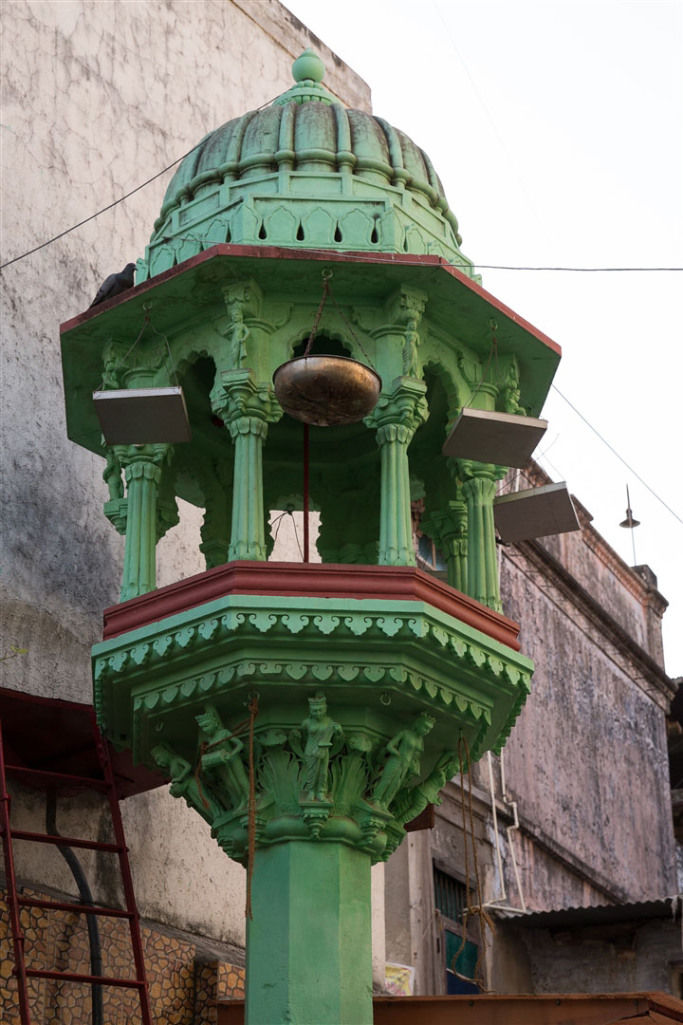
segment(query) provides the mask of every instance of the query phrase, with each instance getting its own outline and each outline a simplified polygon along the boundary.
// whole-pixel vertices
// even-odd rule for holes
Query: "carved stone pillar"
[[[121,591],[121,602],[156,589],[156,546],[159,534],[158,513],[159,490],[162,477],[162,466],[170,455],[171,447],[165,443],[140,446],[115,446],[116,458],[124,470],[127,490],[125,515],[126,537],[123,577]]]
[[[459,459],[458,466],[463,482],[463,493],[467,506],[467,594],[498,612],[502,611],[500,592],[493,508],[493,502],[496,495],[496,482],[505,475],[505,468],[490,464],[483,464]]]
[[[466,592],[468,587],[467,568],[467,505],[462,499],[448,501],[446,510],[437,511],[422,519],[423,527],[437,542],[446,560],[449,585],[462,592]]]
[[[394,390],[389,396],[382,396],[375,410],[365,421],[368,425],[377,428],[377,442],[381,451],[381,486],[380,531],[378,564],[383,565],[415,565],[415,559],[412,540],[408,446],[418,426],[427,418],[428,409],[425,397],[426,386],[423,382],[410,378],[398,378],[394,383]]]
[[[253,918],[247,920],[247,1021],[258,1023],[291,1021],[305,1025],[338,1022],[372,1025],[371,919],[371,864],[389,856],[405,835],[404,824],[438,798],[438,792],[456,768],[453,751],[431,752],[424,768],[425,742],[437,719],[424,711],[381,738],[361,727],[347,731],[328,714],[326,698],[321,691],[308,699],[309,713],[300,726],[288,730],[254,722],[257,757],[250,766],[249,743],[241,729],[234,731],[210,701],[195,718],[200,728],[194,764],[164,741],[150,751],[157,765],[171,780],[171,793],[182,798],[212,825],[212,834],[230,857],[248,862],[250,773],[253,779],[254,860],[250,894]],[[277,951],[277,971],[264,971]]]
[[[225,423],[235,446],[231,537],[227,559],[263,561],[267,558],[263,496],[262,463],[262,449],[267,435],[268,423],[277,421],[282,413],[270,386],[257,383],[249,370],[223,371],[220,384],[212,392],[212,407]]]

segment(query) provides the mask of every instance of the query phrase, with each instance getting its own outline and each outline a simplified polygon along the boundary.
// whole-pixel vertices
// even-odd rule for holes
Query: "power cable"
[[[574,412],[611,452],[638,480],[650,493],[679,523],[683,524],[683,520],[653,489],[638,473],[617,451],[577,408],[559,389],[555,384],[551,384],[552,388]]]
[[[123,202],[167,172],[187,157],[199,147],[201,141],[190,150],[144,182],[98,211],[83,219],[70,227],[20,255],[0,264],[0,271],[13,264],[37,252],[89,222]]]
[[[9,266],[46,247],[123,202],[170,170],[189,156],[206,141],[206,136],[184,154],[142,183],[101,209],[33,248],[1,264],[0,271]],[[258,112],[273,102],[272,98],[256,108],[254,112]]]

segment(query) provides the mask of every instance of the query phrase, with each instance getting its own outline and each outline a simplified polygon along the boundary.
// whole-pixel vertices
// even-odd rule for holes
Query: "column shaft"
[[[235,445],[231,542],[228,551],[228,559],[244,559],[261,561],[266,560],[265,527],[263,504],[262,465],[262,446],[267,433],[267,425],[262,419],[244,416],[232,421],[229,426]]]
[[[252,887],[253,919],[248,922],[246,1024],[256,1025],[373,1025],[372,995],[370,855],[337,842],[290,841],[256,851]]]
[[[157,505],[159,484],[161,479],[161,468],[151,459],[140,458],[126,465],[127,497],[126,538],[121,598],[124,601],[156,589],[156,582]]]
[[[406,426],[390,424],[378,430],[378,441],[381,447],[381,501],[379,555],[379,564],[392,565],[414,565],[416,560],[412,540],[412,528],[410,510],[410,485],[407,449],[412,433]]]
[[[474,470],[471,477],[463,483],[463,491],[467,503],[468,521],[467,570],[468,577],[467,594],[497,611],[502,611],[499,586],[493,503],[496,492],[496,482],[494,473],[488,474],[483,466],[480,472]]]

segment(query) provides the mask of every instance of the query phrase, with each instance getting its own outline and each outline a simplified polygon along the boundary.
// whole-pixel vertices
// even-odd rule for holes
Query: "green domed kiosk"
[[[381,119],[364,112],[343,107],[322,84],[324,69],[320,58],[308,50],[292,65],[296,84],[269,106],[238,117],[207,135],[182,162],[168,188],[144,262],[138,264],[138,282],[163,271],[216,243],[284,246],[297,249],[432,254],[440,256],[472,276],[471,262],[461,253],[457,221],[450,210],[439,179],[427,155],[404,134]]]
[[[294,64],[295,85],[270,105],[229,122],[202,140],[180,165],[168,190],[133,289],[61,325],[68,436],[105,458],[106,515],[126,539],[121,602],[105,611],[104,640],[92,649],[95,701],[100,726],[112,742],[171,781],[171,790],[206,819],[225,854],[247,866],[251,907],[247,938],[247,1020],[250,1025],[372,1023],[370,867],[399,846],[407,824],[425,808],[464,760],[501,747],[527,695],[533,666],[519,651],[518,627],[501,613],[492,508],[502,465],[445,457],[441,448],[463,407],[512,415],[538,415],[559,360],[557,346],[484,290],[460,246],[457,224],[429,159],[408,137],[379,118],[345,108],[324,88],[321,60],[308,50]],[[311,343],[311,353],[356,360],[381,379],[378,402],[361,420],[311,429],[305,450],[302,423],[282,411],[272,376]],[[176,521],[178,496],[204,510],[201,545],[207,571],[157,590],[156,542]],[[320,515],[319,563],[269,562],[268,511],[309,504]],[[167,402],[190,423],[191,440],[180,441],[160,414],[139,422],[139,436],[103,439],[92,392],[109,397],[130,418],[134,402]],[[416,567],[410,500],[424,503],[422,529],[443,552],[446,581]]]

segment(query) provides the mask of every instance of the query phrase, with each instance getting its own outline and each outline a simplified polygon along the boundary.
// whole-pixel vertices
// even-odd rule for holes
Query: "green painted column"
[[[448,502],[446,510],[434,512],[422,520],[422,525],[428,534],[433,537],[441,549],[446,560],[449,585],[466,594],[468,588],[467,561],[467,506],[465,501],[456,499]]]
[[[499,583],[493,504],[496,494],[496,483],[505,473],[505,469],[492,464],[483,464],[462,460],[459,464],[463,480],[463,493],[467,506],[467,586],[465,590],[471,597],[497,611],[502,611]]]
[[[262,450],[268,431],[268,424],[277,420],[283,414],[269,384],[258,384],[250,370],[232,370],[223,372],[219,386],[212,392],[212,407],[225,423],[235,446],[234,461],[231,539],[228,550],[228,560],[265,561],[267,557],[263,495]]]
[[[238,416],[227,424],[235,446],[235,451],[231,541],[228,550],[228,560],[243,559],[261,561],[266,560],[265,526],[262,481],[262,446],[267,436],[267,422],[256,416]]]
[[[247,922],[247,971],[246,1025],[373,1025],[372,1005],[370,855],[337,842],[292,841],[256,851],[252,884],[253,919]]]
[[[124,470],[127,490],[125,524],[126,522],[124,566],[121,593],[121,602],[156,589],[156,546],[158,538],[158,507],[159,489],[162,477],[162,465],[169,455],[170,446],[160,445],[129,446],[117,449],[118,458]]]
[[[413,547],[410,501],[410,482],[408,448],[417,427],[427,418],[428,409],[425,397],[426,384],[413,378],[398,378],[394,383],[394,392],[382,396],[374,412],[366,419],[366,423],[377,428],[377,442],[381,451],[381,493],[379,549],[378,564],[383,565],[415,565],[415,555]]]

